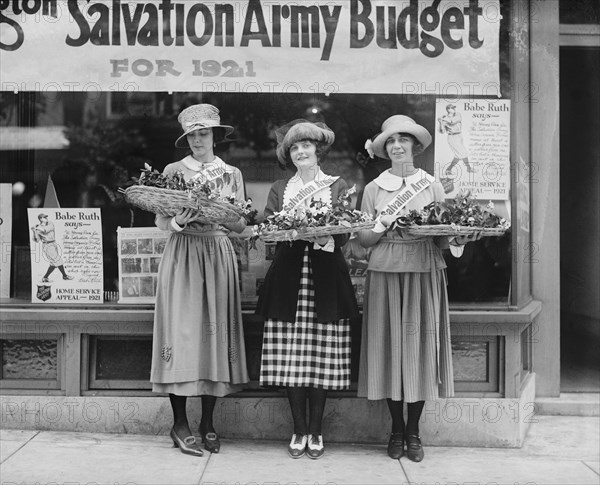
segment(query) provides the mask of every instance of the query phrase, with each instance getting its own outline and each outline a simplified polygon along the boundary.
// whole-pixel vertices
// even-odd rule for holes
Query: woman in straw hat
[[[173,217],[156,215],[156,223],[159,228],[171,233],[163,254],[159,269],[155,313],[151,380],[154,392],[168,393],[174,416],[174,425],[170,433],[173,443],[184,453],[196,456],[203,454],[190,429],[186,412],[187,396],[201,396],[202,410],[199,432],[206,449],[213,453],[219,452],[220,442],[213,425],[213,412],[217,396],[224,396],[241,389],[241,385],[248,381],[244,344],[238,271],[234,249],[226,234],[230,231],[242,232],[245,226],[244,217],[234,223],[221,225],[198,223],[195,210],[185,209]],[[179,171],[183,172],[185,180],[196,179],[218,187],[222,196],[233,195],[241,201],[245,197],[241,172],[236,168],[228,165],[214,154],[214,147],[234,130],[231,126],[221,124],[218,109],[208,103],[189,106],[177,117],[184,131],[174,145],[190,148],[191,154],[165,168],[164,175],[171,175]]]
[[[371,155],[391,160],[391,167],[366,186],[361,209],[376,218],[378,224],[372,229],[359,232],[359,240],[364,247],[372,247],[366,282],[359,375],[358,394],[371,400],[386,399],[392,419],[392,430],[388,445],[388,454],[393,460],[403,456],[405,442],[407,458],[420,463],[424,456],[419,434],[419,421],[425,401],[454,395],[448,302],[446,287],[445,264],[440,247],[447,247],[448,238],[416,237],[402,236],[388,229],[397,217],[413,209],[419,210],[433,201],[444,201],[444,191],[442,185],[424,171],[415,167],[413,157],[427,148],[431,142],[431,136],[427,129],[405,115],[394,115],[384,121],[380,133],[366,143],[366,147]],[[404,422],[403,401],[407,401],[408,421]],[[460,239],[453,244],[465,244],[467,239]]]
[[[294,432],[287,451],[292,458],[300,458],[306,453],[310,458],[317,459],[323,455],[322,420],[328,389],[346,389],[350,384],[350,318],[358,315],[356,300],[346,264],[340,248],[347,241],[347,236],[338,235],[278,243],[273,261],[266,276],[257,307],[257,312],[265,317],[260,383],[265,386],[281,386],[286,388],[294,423]],[[280,211],[295,213],[305,211],[313,199],[330,204],[348,189],[343,179],[326,175],[318,166],[334,141],[334,133],[323,123],[314,123],[303,120],[296,120],[277,130],[277,156],[281,166],[296,171],[292,178],[275,182],[271,188],[264,213],[266,217]],[[306,417],[307,397],[309,414],[308,423]]]

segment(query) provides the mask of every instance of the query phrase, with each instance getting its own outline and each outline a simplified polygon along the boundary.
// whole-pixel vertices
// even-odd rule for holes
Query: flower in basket
[[[129,202],[146,210],[173,215],[174,211],[179,210],[183,207],[190,207],[200,211],[201,219],[205,222],[217,222],[236,219],[243,215],[248,220],[254,220],[257,212],[251,209],[251,200],[245,201],[239,201],[233,196],[221,196],[220,189],[227,183],[220,178],[209,181],[204,181],[197,177],[186,181],[183,171],[179,170],[172,174],[166,175],[155,170],[150,165],[146,164],[139,178],[133,178],[136,187],[140,186],[165,189],[161,194],[162,200],[158,199],[148,203],[148,201],[159,196],[151,193],[143,194],[136,192],[131,194]],[[132,187],[124,191],[126,198]]]
[[[475,200],[471,199],[469,191],[460,191],[454,199],[441,202],[432,202],[419,211],[411,210],[406,214],[399,216],[391,227],[401,234],[402,229],[410,226],[439,225],[449,225],[459,230],[463,227],[499,228],[505,231],[510,228],[510,222],[494,213],[494,204],[490,201],[484,208]]]
[[[270,216],[262,223],[254,227],[252,239],[255,239],[260,236],[265,236],[278,231],[290,231],[285,236],[290,241],[294,240],[299,234],[304,233],[310,236],[311,229],[343,226],[350,229],[356,224],[369,222],[373,220],[369,214],[356,210],[349,209],[351,196],[356,192],[356,185],[339,195],[335,204],[328,204],[320,200],[312,199],[308,207],[300,206],[292,211],[283,210]],[[322,234],[326,234],[327,229]]]

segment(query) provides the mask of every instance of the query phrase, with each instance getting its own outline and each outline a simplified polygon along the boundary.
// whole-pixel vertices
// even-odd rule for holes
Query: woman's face
[[[303,169],[316,166],[318,162],[316,151],[317,148],[315,143],[310,140],[301,140],[291,145],[289,152],[291,160],[298,169]]]
[[[412,161],[413,157],[413,153],[414,139],[409,135],[400,133],[396,133],[387,138],[385,146],[386,152],[392,162],[401,162]]]
[[[198,157],[202,157],[213,153],[213,133],[211,128],[206,128],[202,129],[196,130],[187,135],[187,140],[194,156]]]

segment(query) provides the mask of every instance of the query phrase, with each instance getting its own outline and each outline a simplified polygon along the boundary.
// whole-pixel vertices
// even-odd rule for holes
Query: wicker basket
[[[401,227],[400,230],[405,234],[413,236],[467,236],[479,232],[483,236],[502,236],[507,230],[503,228],[487,228],[479,226],[464,226],[440,224],[434,225],[418,225],[414,224],[409,226]]]
[[[293,229],[263,232],[260,236],[265,242],[291,241],[309,238],[341,234],[353,233],[365,229],[369,229],[375,227],[375,222],[365,222],[361,223],[353,223],[348,226],[344,225],[333,225],[314,227],[308,227],[300,229]]]
[[[133,185],[122,192],[127,202],[135,206],[159,215],[174,216],[181,210],[188,208],[198,211],[199,215],[197,221],[204,223],[228,223],[237,222],[243,214],[241,209],[228,202],[191,196],[188,192],[140,185]]]

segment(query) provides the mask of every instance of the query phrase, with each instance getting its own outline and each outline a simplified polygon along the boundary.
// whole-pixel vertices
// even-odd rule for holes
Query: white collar
[[[283,205],[286,206],[295,195],[306,185],[303,181],[298,172],[294,176],[289,179],[284,192]],[[310,203],[310,199],[314,198],[315,200],[319,200],[327,204],[331,204],[331,191],[330,187],[325,187],[314,193],[312,197],[304,201],[304,205],[308,207]],[[330,177],[322,171],[318,166],[318,170],[315,176],[315,181],[320,181]]]
[[[380,188],[390,192],[399,190],[404,184],[414,183],[424,178],[432,178],[429,174],[421,169],[417,169],[415,173],[407,177],[401,177],[391,173],[391,169],[387,169],[378,176],[374,181]]]
[[[213,169],[217,167],[221,168],[227,172],[230,173],[234,170],[223,161],[223,160],[216,156],[211,162],[202,163],[195,159],[192,155],[188,155],[183,159],[181,161],[186,168],[193,171],[198,172],[202,170],[209,169]]]

